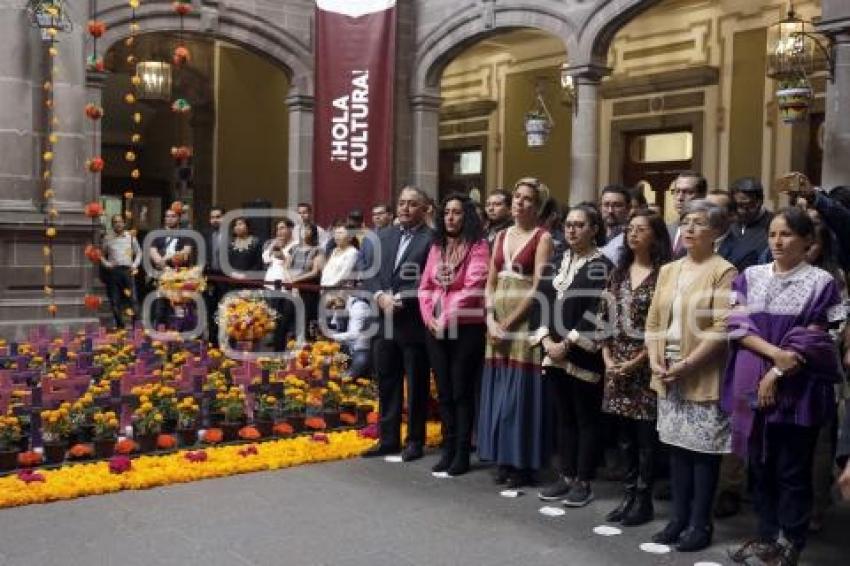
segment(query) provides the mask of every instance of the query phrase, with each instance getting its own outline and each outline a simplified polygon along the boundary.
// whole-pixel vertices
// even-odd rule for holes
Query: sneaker
[[[539,491],[538,494],[539,499],[545,501],[552,501],[564,499],[570,491],[572,480],[563,476],[559,475],[556,480]]]
[[[564,505],[568,507],[575,508],[583,507],[589,504],[594,498],[594,496],[590,485],[588,482],[576,481],[572,485],[563,502]]]

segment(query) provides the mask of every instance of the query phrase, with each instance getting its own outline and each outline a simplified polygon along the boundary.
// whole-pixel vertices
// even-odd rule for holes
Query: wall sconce
[[[172,78],[171,64],[157,61],[145,61],[137,64],[136,69],[136,75],[142,80],[137,88],[138,99],[157,100],[170,100],[171,96]]]
[[[801,122],[807,120],[813,94],[809,78],[816,71],[816,53],[820,52],[826,62],[829,81],[834,81],[834,69],[835,63],[833,55],[834,44],[832,40],[813,31],[812,23],[798,17],[791,2],[786,18],[768,28],[767,51],[767,76],[778,81],[779,87],[776,93],[781,116],[784,122],[789,123]]]
[[[577,86],[574,77],[568,72],[569,66],[567,63],[561,64],[560,82],[565,102],[573,107],[576,112],[578,103],[577,94]]]

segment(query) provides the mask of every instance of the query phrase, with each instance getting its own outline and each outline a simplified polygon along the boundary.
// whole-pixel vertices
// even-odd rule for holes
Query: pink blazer
[[[437,243],[431,246],[419,288],[420,307],[423,320],[427,326],[434,320],[434,308],[438,301],[442,301],[438,323],[445,328],[451,323],[464,324],[476,324],[485,322],[484,294],[489,268],[489,247],[487,241],[483,239],[473,244],[466,257],[457,270],[455,278],[446,289],[436,280],[436,273],[441,260],[441,251]]]

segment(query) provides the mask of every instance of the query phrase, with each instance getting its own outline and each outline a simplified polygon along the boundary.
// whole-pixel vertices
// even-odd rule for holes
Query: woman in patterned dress
[[[548,232],[538,226],[538,214],[549,190],[536,179],[522,179],[515,184],[511,211],[516,225],[499,233],[495,243],[485,293],[488,335],[482,381],[477,445],[480,460],[498,463],[497,483],[507,483],[508,487],[517,488],[530,482],[533,472],[542,468],[546,462],[545,443],[543,436],[543,389],[541,377],[541,357],[539,349],[529,347],[527,339],[531,329],[529,318],[535,308],[534,301],[541,280],[552,253],[552,240]]]
[[[658,429],[660,440],[669,446],[673,516],[664,529],[653,537],[654,543],[673,544],[680,552],[694,552],[710,546],[713,534],[711,512],[718,481],[722,454],[730,453],[731,440],[729,418],[719,407],[720,385],[725,367],[727,344],[726,326],[732,281],[737,274],[734,266],[714,252],[715,240],[728,229],[728,217],[724,209],[703,199],[697,199],[686,204],[680,220],[681,241],[687,253],[684,257],[661,268],[647,319],[645,340],[652,372],[652,388],[658,395]]]
[[[605,368],[603,411],[616,417],[621,444],[627,457],[628,469],[625,481],[625,495],[620,505],[607,515],[606,520],[629,526],[641,525],[653,519],[652,489],[657,439],[656,425],[657,411],[656,394],[650,387],[651,372],[644,342],[644,330],[660,267],[671,260],[671,247],[669,233],[662,218],[649,210],[637,210],[631,217],[626,229],[626,238],[621,259],[608,284],[608,300],[602,304],[601,323],[605,336],[602,351]]]

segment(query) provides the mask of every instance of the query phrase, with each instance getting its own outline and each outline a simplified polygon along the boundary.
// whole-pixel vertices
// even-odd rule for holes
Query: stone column
[[[314,129],[314,97],[300,94],[292,94],[286,100],[289,111],[289,133],[288,205],[293,211],[298,202],[313,202],[313,151]]]
[[[585,66],[570,67],[567,71],[573,78],[576,90],[576,98],[573,116],[571,144],[571,164],[569,201],[571,205],[586,201],[596,201],[598,192],[597,184],[599,160],[599,117],[598,88],[602,77],[609,72],[607,68],[589,65]]]
[[[441,97],[433,94],[421,94],[411,97],[411,106],[413,114],[413,164],[412,183],[436,200],[438,194],[439,172],[439,130]]]
[[[850,27],[833,35],[836,43],[833,53],[835,58],[835,68],[834,81],[827,83],[826,99],[824,148],[822,168],[822,185],[827,189],[840,185],[850,185],[850,114],[850,45]]]

